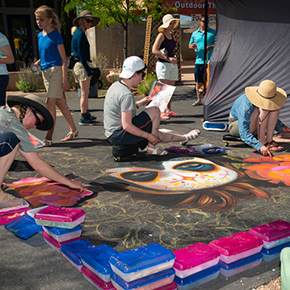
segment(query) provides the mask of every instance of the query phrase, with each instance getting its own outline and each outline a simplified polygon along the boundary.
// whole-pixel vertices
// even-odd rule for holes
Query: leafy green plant
[[[140,95],[146,96],[149,95],[151,88],[154,82],[158,80],[156,75],[152,73],[153,74],[148,74],[144,80],[138,85],[137,90],[137,94]]]
[[[41,74],[35,74],[28,69],[24,69],[26,70],[22,70],[22,72],[19,77],[19,81],[17,82],[16,83],[16,87],[20,90],[26,93],[27,92],[37,92],[45,89],[43,81],[42,76]]]

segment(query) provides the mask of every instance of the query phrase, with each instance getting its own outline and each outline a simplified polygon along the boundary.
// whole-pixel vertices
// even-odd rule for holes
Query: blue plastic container
[[[253,268],[261,264],[263,256],[261,252],[256,254],[255,254],[239,260],[228,264],[221,261],[219,263],[220,268],[220,272],[223,276],[228,277],[232,276],[245,271],[249,269]]]
[[[263,259],[267,262],[269,262],[280,257],[280,253],[284,247],[290,247],[290,242],[268,249],[264,248],[263,247],[261,252],[263,256]]]
[[[80,271],[83,265],[80,255],[83,252],[95,247],[95,246],[86,240],[85,239],[81,239],[76,241],[65,244],[61,246],[61,252],[64,256],[64,257],[68,259],[70,263]]]
[[[69,240],[74,239],[81,236],[82,230],[82,229],[81,225],[79,225],[72,229],[68,229],[56,227],[51,227],[43,226],[43,230],[52,237],[59,242],[63,242]]]
[[[132,281],[128,282],[124,280],[116,274],[114,272],[111,276],[111,280],[115,288],[119,290],[130,290],[142,288],[140,289],[145,290],[149,290],[159,288],[165,285],[171,284],[173,280],[175,275],[175,272],[173,268],[158,272],[151,275]]]
[[[220,272],[220,267],[217,265],[214,266],[184,278],[180,278],[176,276],[175,276],[174,280],[178,286],[178,290],[190,290],[198,286],[206,283],[212,280],[217,278]]]
[[[110,282],[111,278],[110,279],[110,275],[112,272],[111,265],[110,267],[109,261],[110,257],[114,254],[118,254],[118,251],[105,244],[100,246],[93,248],[81,253],[80,256],[83,263],[86,267],[105,282]]]
[[[128,282],[159,272],[172,268],[174,263],[175,257],[173,253],[169,250],[162,246],[156,243],[145,246],[131,250],[121,253],[115,254],[111,257],[109,261],[113,271],[124,280]]]
[[[32,236],[42,230],[42,227],[36,224],[33,218],[27,215],[24,215],[20,217],[5,225],[5,228],[16,235],[17,236],[23,239],[26,239]]]

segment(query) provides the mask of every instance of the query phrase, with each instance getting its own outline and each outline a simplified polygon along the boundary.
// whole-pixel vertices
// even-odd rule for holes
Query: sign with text
[[[178,9],[177,14],[188,15],[197,14],[201,14],[205,13],[205,1],[203,0],[164,0],[162,4],[162,6],[167,8],[174,7]],[[214,0],[209,0],[208,3],[208,14],[216,14],[216,6],[214,2]]]

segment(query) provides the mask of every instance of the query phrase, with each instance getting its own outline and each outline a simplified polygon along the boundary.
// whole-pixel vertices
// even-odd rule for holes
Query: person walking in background
[[[152,53],[157,56],[156,71],[157,77],[160,82],[173,86],[178,79],[178,71],[177,60],[174,52],[176,45],[172,32],[179,24],[179,19],[175,18],[170,14],[166,14],[162,20],[163,24],[158,28],[159,33],[153,45],[152,49]],[[165,111],[166,112],[161,112],[161,119],[169,119],[171,115],[171,117],[176,117],[179,115],[171,110],[171,101],[170,101]]]
[[[189,44],[189,49],[194,49],[196,53],[195,66],[194,74],[195,78],[196,88],[197,100],[193,104],[193,106],[202,105],[201,94],[200,90],[204,82],[204,73],[205,75],[204,66],[204,61],[208,63],[211,57],[214,47],[216,32],[213,28],[207,27],[207,45],[206,49],[208,53],[207,54],[207,58],[208,59],[204,60],[204,47],[206,21],[204,13],[202,14],[199,20],[200,28],[191,34],[191,38]]]
[[[55,124],[56,118],[56,104],[61,111],[69,126],[70,131],[62,141],[68,141],[78,137],[78,131],[74,123],[71,113],[68,108],[65,100],[63,96],[63,91],[67,91],[70,89],[67,77],[67,57],[66,55],[62,37],[60,33],[60,25],[57,16],[50,7],[43,5],[36,9],[35,14],[37,26],[42,30],[38,35],[38,44],[40,59],[31,65],[41,65],[42,73],[43,78],[47,93],[47,107],[53,118]],[[52,139],[54,130],[54,127],[47,132],[46,139],[44,140],[45,146],[51,146],[53,143]]]
[[[90,55],[90,46],[87,38],[85,34],[86,30],[97,25],[100,20],[98,17],[93,16],[91,12],[87,10],[85,10],[80,13],[78,17],[73,20],[73,26],[77,27],[72,29],[73,34],[71,44],[71,52],[78,61],[73,68],[73,72],[75,80],[80,85],[81,93],[80,105],[81,115],[79,125],[89,125],[95,122],[96,117],[91,115],[88,109],[88,99],[90,91],[90,83],[93,71],[89,64],[91,62]]]
[[[6,91],[9,81],[9,75],[6,64],[9,64],[14,63],[14,57],[8,40],[5,35],[0,32],[0,106],[5,106],[6,102]]]

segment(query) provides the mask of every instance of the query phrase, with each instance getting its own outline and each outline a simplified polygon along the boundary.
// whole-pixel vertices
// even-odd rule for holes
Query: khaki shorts
[[[84,67],[81,62],[77,62],[74,66],[73,68],[73,72],[74,78],[76,83],[83,81],[85,81],[89,78],[86,72]]]
[[[238,120],[233,118],[229,117],[229,125],[228,129],[229,133],[233,136],[239,136],[239,133]]]
[[[44,83],[47,93],[47,98],[55,98],[59,99],[62,98],[62,92],[63,94],[62,85],[62,67],[60,66],[54,66],[50,68],[41,72],[43,77]]]

